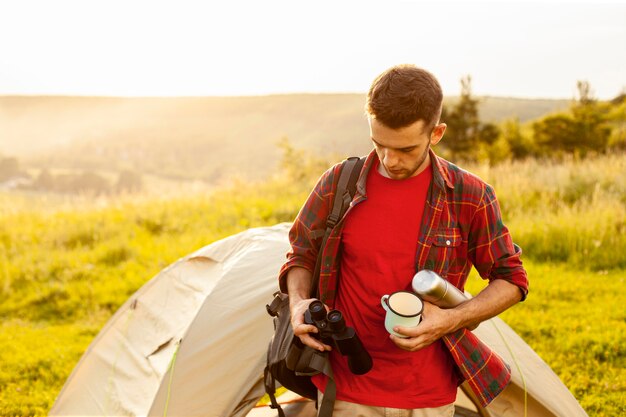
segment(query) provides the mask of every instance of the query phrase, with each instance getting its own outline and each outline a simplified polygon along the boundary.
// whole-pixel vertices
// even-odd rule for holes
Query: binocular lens
[[[330,328],[334,331],[341,332],[346,327],[345,322],[343,316],[341,312],[337,310],[333,310],[328,313],[327,318]]]
[[[324,319],[326,315],[325,307],[321,301],[316,300],[312,302],[309,306],[309,310],[313,319],[313,320],[320,321]]]
[[[328,321],[333,322],[338,322],[343,319],[341,311],[334,310],[328,313]]]

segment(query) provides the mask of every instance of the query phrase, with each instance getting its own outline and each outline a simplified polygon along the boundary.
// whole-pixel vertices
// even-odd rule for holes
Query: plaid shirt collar
[[[454,189],[454,185],[449,174],[447,161],[437,156],[431,148],[429,152],[431,164],[433,168],[433,184],[443,192],[446,192],[446,187],[450,189]],[[364,196],[366,196],[366,188],[367,174],[374,165],[378,157],[374,149],[368,155],[364,164],[363,172],[357,183],[357,191],[353,200],[354,203],[361,201]]]

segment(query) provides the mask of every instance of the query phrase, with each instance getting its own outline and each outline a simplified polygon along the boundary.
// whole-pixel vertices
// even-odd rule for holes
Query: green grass
[[[146,281],[175,260],[214,241],[252,227],[292,220],[309,190],[310,174],[301,185],[277,180],[263,184],[242,185],[205,195],[163,199],[139,198],[74,203],[61,199],[0,193],[0,393],[0,416],[45,415],[72,369],[94,336],[121,304]],[[624,344],[626,340],[626,296],[623,290],[626,273],[626,245],[624,229],[626,198],[626,157],[606,157],[600,159],[551,164],[534,161],[512,164],[489,170],[479,166],[473,169],[496,186],[506,220],[516,241],[522,246],[531,284],[529,299],[503,314],[503,318],[530,344],[561,378],[590,415],[610,417],[625,413],[626,369]],[[484,283],[472,275],[467,288],[477,292]]]
[[[4,321],[0,328],[0,348],[2,363],[0,370],[0,415],[13,416],[46,415],[64,381],[90,342],[97,333],[105,318],[95,320],[90,324],[85,322],[56,325],[26,321],[16,319]]]
[[[626,268],[626,155],[610,155],[579,160],[573,159],[559,163],[550,161],[532,160],[524,162],[511,162],[494,167],[482,166],[472,167],[471,171],[476,173],[494,186],[500,202],[504,220],[513,233],[515,240],[523,249],[526,255],[534,260],[544,262],[565,262],[577,268],[599,270]]]

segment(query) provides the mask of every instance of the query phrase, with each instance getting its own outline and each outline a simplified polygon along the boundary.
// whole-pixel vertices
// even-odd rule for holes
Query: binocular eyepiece
[[[315,325],[320,331],[328,333],[340,333],[346,328],[345,321],[342,313],[338,310],[332,310],[327,313],[322,301],[316,300],[310,304],[308,309],[305,313],[305,323]],[[330,337],[332,334],[324,334],[324,338]]]
[[[372,358],[364,347],[358,336],[353,328],[346,325],[343,315],[339,310],[332,310],[327,313],[324,304],[318,300],[313,300],[305,313],[304,320],[306,324],[314,325],[318,330],[318,335],[313,335],[325,343],[335,347],[342,355],[347,356],[348,365],[352,373],[359,375],[367,373],[372,367]]]

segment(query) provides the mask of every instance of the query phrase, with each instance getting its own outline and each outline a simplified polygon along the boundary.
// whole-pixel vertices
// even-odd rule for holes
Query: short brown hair
[[[392,67],[381,74],[373,81],[368,93],[366,103],[366,112],[388,127],[394,129],[405,127],[422,119],[431,128],[437,123],[441,115],[443,96],[442,90],[438,81],[430,72],[412,65],[405,64]]]

